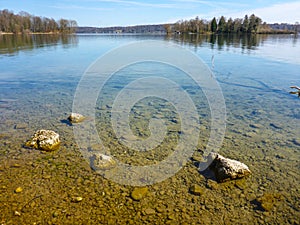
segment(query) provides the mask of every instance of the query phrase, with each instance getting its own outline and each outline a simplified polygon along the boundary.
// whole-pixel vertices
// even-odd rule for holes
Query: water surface
[[[299,224],[299,162],[300,140],[300,99],[295,95],[289,94],[289,86],[296,85],[300,86],[300,50],[299,37],[288,35],[222,36],[200,36],[194,35],[180,36],[124,35],[89,35],[67,36],[43,35],[23,36],[1,35],[0,40],[0,171],[0,221],[4,224],[139,224],[176,224],[180,221],[189,224]],[[247,164],[253,173],[249,178],[220,184],[216,183],[211,175],[199,173],[196,167],[209,138],[210,124],[210,113],[206,98],[201,89],[181,71],[175,68],[153,63],[140,63],[121,70],[112,77],[98,99],[96,109],[98,131],[106,146],[112,149],[114,156],[132,165],[145,165],[159,162],[172,152],[180,133],[180,121],[173,106],[162,99],[149,98],[139,102],[132,110],[130,115],[132,132],[144,139],[150,135],[148,127],[149,120],[153,115],[166,121],[169,131],[165,141],[158,149],[141,154],[126,148],[116,139],[110,123],[110,108],[114,98],[123,87],[134,79],[151,75],[158,75],[170,78],[177,82],[190,94],[198,110],[201,126],[198,148],[193,157],[176,175],[160,183],[149,186],[148,194],[139,202],[135,201],[130,197],[133,187],[120,185],[105,179],[93,171],[82,157],[74,139],[72,127],[65,121],[72,109],[73,98],[78,82],[90,64],[108,51],[125,44],[143,40],[157,40],[176,43],[190,50],[201,58],[211,69],[222,89],[226,104],[227,118],[227,126],[224,141],[219,152],[225,156],[239,160]],[[38,129],[51,129],[60,133],[62,145],[59,151],[48,153],[23,148],[23,143]],[[188,189],[194,184],[198,184],[204,192],[201,196],[192,195]],[[83,202],[73,203],[72,198],[77,196],[83,197]],[[13,193],[18,186],[23,188],[22,193]],[[21,216],[15,215],[15,211],[21,212]],[[101,148],[95,144],[92,148]]]

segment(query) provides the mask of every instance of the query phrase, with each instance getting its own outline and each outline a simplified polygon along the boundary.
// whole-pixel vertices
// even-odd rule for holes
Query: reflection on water
[[[176,37],[175,38],[176,42],[182,43],[188,43],[192,44],[196,46],[201,46],[205,44],[209,43],[211,48],[217,48],[221,50],[225,47],[230,47],[230,46],[243,49],[254,49],[258,46],[262,45],[264,42],[268,37],[268,35],[245,35],[247,34],[239,35],[214,35],[216,34],[211,35],[207,35],[187,34],[183,34],[185,35],[180,35]]]
[[[63,36],[41,35],[24,36],[2,35],[0,39],[1,52],[0,63],[0,174],[0,224],[11,224],[177,224],[177,221],[189,224],[299,224],[299,198],[300,102],[297,96],[289,94],[291,85],[300,85],[299,41],[296,36],[276,35],[232,36],[220,36],[190,35],[167,37],[162,36],[122,35]],[[64,122],[72,109],[72,103],[77,84],[86,68],[98,57],[104,54],[109,50],[130,42],[144,40],[163,40],[177,43],[189,49],[202,58],[212,70],[222,89],[226,103],[227,119],[226,135],[220,152],[225,156],[239,160],[247,164],[253,173],[249,178],[217,185],[212,177],[199,175],[194,163],[202,157],[210,132],[210,111],[204,93],[175,68],[156,67],[154,63],[143,63],[121,69],[110,79],[99,95],[96,108],[96,123],[99,135],[120,161],[135,165],[147,165],[156,163],[171,153],[180,133],[180,119],[174,107],[161,99],[151,98],[144,99],[136,104],[130,113],[130,126],[135,135],[145,138],[150,135],[148,124],[153,115],[157,118],[165,120],[168,130],[166,141],[158,149],[142,154],[124,147],[117,139],[110,122],[112,105],[115,97],[124,86],[136,78],[146,76],[150,74],[171,77],[187,91],[197,107],[201,124],[198,149],[194,154],[193,159],[174,176],[166,181],[148,187],[148,194],[140,201],[133,201],[131,197],[132,187],[120,185],[105,179],[91,170],[82,157],[74,139],[72,127]],[[52,129],[61,135],[62,144],[59,151],[51,153],[43,153],[22,148],[23,144],[36,129]],[[196,183],[200,187],[200,197],[190,193],[189,188]],[[102,147],[91,142],[92,150],[98,150]],[[82,197],[82,202],[72,202],[73,197]],[[17,54],[15,53],[29,50],[31,54]],[[20,186],[23,191],[19,193],[13,192]]]
[[[13,55],[19,52],[20,51],[26,51],[30,50],[31,51],[37,48],[42,48],[54,46],[59,45],[61,45],[66,48],[69,47],[75,47],[78,43],[78,38],[74,35],[66,35],[44,34],[46,35],[41,34],[39,35],[0,35],[0,54],[4,54]]]
[[[254,35],[245,34],[235,35],[208,35],[186,34],[183,35],[171,36],[167,36],[165,40],[174,40],[176,43],[184,45],[189,45],[197,51],[197,49],[203,47],[208,46],[212,49],[215,49],[221,51],[226,50],[237,51],[248,54],[261,56],[265,58],[271,58],[285,62],[290,62],[300,64],[299,50],[299,44],[296,43],[300,40],[298,35],[268,35],[264,34]]]
[[[232,48],[248,54],[259,55],[265,57],[272,57],[278,60],[300,63],[300,57],[298,56],[299,46],[297,43],[299,36],[295,35],[269,35],[265,34],[255,35],[244,34],[236,35],[216,35],[182,34],[184,35],[167,36],[163,39],[170,41],[171,40],[178,44],[185,45],[189,45],[197,51],[198,48],[209,46],[209,48],[221,51],[225,50],[227,51]],[[114,40],[125,39],[128,41],[157,40],[161,40],[163,36],[157,35],[151,35],[147,36],[141,35],[122,35],[118,36],[114,35],[82,35],[78,36],[74,35],[42,35],[0,35],[0,55],[3,54],[13,55],[21,51],[30,50],[37,48],[41,48],[57,46],[61,46],[64,48],[68,48],[77,47],[79,39],[83,39]]]

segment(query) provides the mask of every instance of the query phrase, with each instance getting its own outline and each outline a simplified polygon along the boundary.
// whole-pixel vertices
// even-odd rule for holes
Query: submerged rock
[[[83,199],[82,197],[72,197],[71,201],[75,203],[81,202]]]
[[[31,138],[31,139],[26,142],[25,145],[25,146],[37,149],[48,151],[53,151],[58,149],[60,145],[59,134],[58,134],[51,130],[39,130],[34,133],[34,134]]]
[[[84,119],[85,121],[85,117],[82,115],[78,113],[71,113],[69,117],[68,116],[68,120],[72,123],[79,123],[83,121]]]
[[[204,194],[204,189],[198,185],[197,184],[193,184],[190,188],[190,192],[195,195],[199,196]]]
[[[155,214],[157,212],[155,210],[151,208],[147,208],[146,210],[145,208],[144,214],[147,215]]]
[[[136,200],[137,201],[141,200],[148,192],[148,188],[146,187],[138,187],[134,188],[134,189],[131,194],[132,199]]]
[[[236,160],[229,159],[224,157],[219,154],[214,153],[210,153],[209,157],[211,157],[212,162],[210,166],[210,169],[214,171],[216,178],[218,182],[224,182],[228,180],[238,179],[246,176],[250,174],[251,174],[251,172],[247,165],[244,164]]]
[[[255,200],[260,204],[261,208],[265,211],[271,211],[278,205],[279,205],[281,200],[283,200],[283,196],[279,193],[265,193],[260,197]]]
[[[111,169],[115,167],[117,163],[116,162],[111,156],[106,155],[99,153],[97,153],[93,155],[93,162],[95,169],[99,169],[104,170]]]
[[[18,123],[20,124],[16,124],[14,128],[17,129],[26,129],[27,128],[27,124],[25,123]]]
[[[23,191],[24,190],[20,187],[19,187],[15,189],[15,193],[19,193]]]

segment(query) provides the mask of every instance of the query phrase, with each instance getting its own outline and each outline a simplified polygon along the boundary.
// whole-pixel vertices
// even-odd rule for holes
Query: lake
[[[300,37],[293,35],[254,35],[250,36],[190,35],[165,36],[161,35],[99,35],[87,34],[83,35],[32,35],[24,36],[0,35],[0,218],[1,224],[299,224],[300,115],[300,98],[295,94],[290,94],[291,86],[300,86]],[[81,124],[72,125],[66,120],[74,108],[74,99],[83,77],[92,73],[93,63],[131,44],[151,41],[155,55],[164,55],[165,50],[174,48],[197,57],[211,72],[207,79],[216,81],[216,87],[201,87],[179,67],[154,60],[135,62],[122,67],[116,67],[115,73],[110,76],[94,101],[92,115],[101,144],[90,135],[79,137],[75,135],[76,129],[84,129],[90,118]],[[179,116],[176,105],[157,95],[168,93],[170,100],[177,89],[190,96],[190,100],[194,103],[199,123],[195,122],[191,127],[198,125],[199,137],[191,156],[186,159],[174,173],[163,171],[168,175],[158,182],[151,181],[150,176],[139,179],[139,185],[148,186],[140,201],[132,199],[132,193],[137,187],[130,185],[132,176],[129,172],[118,176],[121,182],[114,180],[117,175],[113,174],[111,179],[107,179],[92,169],[77,139],[83,139],[87,145],[86,152],[109,149],[109,153],[126,165],[134,166],[157,165],[174,152],[182,134],[190,133],[180,130],[185,118]],[[252,172],[249,177],[217,184],[213,175],[206,171],[199,171],[198,166],[209,143],[211,131],[215,129],[212,122],[215,115],[211,109],[218,110],[218,105],[214,108],[209,100],[208,91],[225,102],[226,110],[220,106],[221,116],[226,116],[226,127],[219,147],[214,150],[225,156],[247,164]],[[136,80],[143,81],[151,77],[158,94],[149,94],[134,103],[127,116],[132,134],[124,133],[119,137],[111,120],[115,99],[127,93],[121,90],[137,91],[141,86],[130,84]],[[50,129],[60,134],[61,144],[59,151],[47,152],[25,148],[24,144],[37,129]],[[143,141],[152,136],[151,122],[153,118],[163,121],[167,130],[160,143],[154,149],[138,151],[125,145],[124,139],[130,140],[136,137]],[[105,65],[113,67],[137,50],[117,54]],[[178,63],[185,62],[182,54],[169,56]],[[194,184],[200,189],[198,196],[189,191]],[[86,90],[99,87],[96,81],[88,83]],[[89,112],[85,107],[77,109],[88,116]],[[135,98],[137,93],[148,93],[146,89],[140,91],[128,98]],[[179,101],[184,111],[186,101]],[[152,48],[140,48],[140,52],[147,51]],[[165,86],[163,80],[172,80]],[[79,196],[83,201],[75,201]],[[15,192],[19,186],[22,190]]]

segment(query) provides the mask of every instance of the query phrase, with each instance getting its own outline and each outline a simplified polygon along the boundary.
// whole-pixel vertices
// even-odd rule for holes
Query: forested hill
[[[214,17],[212,20],[205,20],[198,17],[194,19],[186,20],[181,20],[171,24],[147,25],[143,25],[123,27],[107,27],[103,28],[89,27],[78,27],[77,33],[170,33],[195,33],[206,34],[208,33],[213,34],[215,33],[220,34],[224,33],[237,34],[264,34],[271,33],[269,34],[292,33],[298,33],[300,29],[299,23],[293,24],[268,24],[258,17],[253,14],[251,16],[245,15],[245,18],[234,18],[236,19],[228,18],[228,19],[223,16],[219,18]]]
[[[127,33],[154,34],[164,34],[168,33],[166,27],[170,25],[175,27],[175,24],[163,24],[159,25],[144,25],[125,27],[105,27],[101,28],[95,27],[78,27],[76,31],[76,33],[80,34],[87,33],[95,33],[112,34]],[[300,32],[300,26],[295,24],[280,23],[280,24],[276,23],[274,24],[269,24],[265,25],[269,28],[269,33],[292,33],[296,31]]]
[[[166,29],[165,29],[164,25],[136,25],[138,26],[134,26],[122,27],[121,26],[115,27],[106,27],[102,28],[92,27],[78,27],[76,33],[139,33],[143,34],[148,33],[166,33]]]

